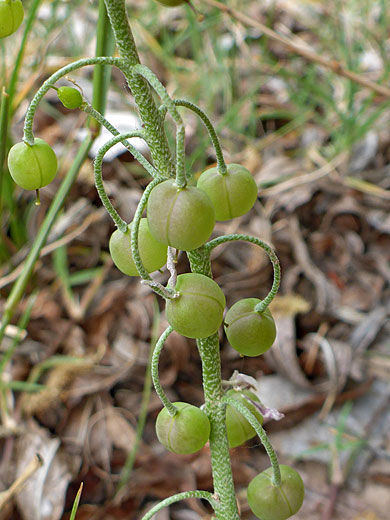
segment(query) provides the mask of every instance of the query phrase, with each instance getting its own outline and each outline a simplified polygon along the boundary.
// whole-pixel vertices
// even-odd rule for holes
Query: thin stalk
[[[120,216],[111,202],[104,188],[102,177],[102,164],[104,156],[109,150],[111,148],[122,141],[126,140],[133,137],[143,137],[143,130],[136,130],[136,131],[120,134],[110,140],[99,149],[94,162],[95,185],[101,200],[107,211],[114,222],[118,229],[124,233],[127,231],[127,224]],[[137,149],[128,142],[128,148],[131,153],[136,158],[143,164],[143,157]]]
[[[259,437],[265,449],[270,460],[273,471],[273,477],[272,481],[274,485],[279,487],[281,484],[281,477],[280,468],[278,462],[277,456],[272,446],[264,429],[259,422],[253,413],[244,405],[236,399],[226,396],[223,398],[223,402],[232,406],[236,408],[247,420],[254,429]]]
[[[24,129],[24,135],[23,139],[27,144],[32,145],[34,144],[33,123],[35,112],[39,103],[43,97],[53,85],[57,81],[67,74],[80,68],[91,65],[113,65],[122,70],[123,61],[119,58],[111,57],[93,57],[79,60],[63,67],[57,71],[46,80],[39,89],[32,100],[27,110],[25,118]],[[95,81],[100,85],[99,77],[97,76]],[[102,114],[103,110],[99,107],[98,111]]]
[[[138,246],[138,241],[139,227],[143,212],[146,207],[150,193],[155,186],[164,181],[164,178],[156,178],[148,184],[139,202],[132,222],[131,235],[131,250],[134,263],[140,276],[147,281],[152,281],[152,280],[149,274],[146,270],[141,259]],[[175,292],[168,288],[160,287],[163,291],[162,293],[156,290],[160,284],[155,283],[158,285],[151,287],[164,298]],[[165,290],[167,294],[164,294]]]
[[[155,506],[143,516],[142,520],[151,520],[154,515],[159,511],[165,507],[182,500],[189,498],[197,498],[207,500],[216,511],[219,506],[217,501],[210,492],[196,490],[194,491],[189,491],[177,494],[170,497],[162,501]]]
[[[111,56],[115,50],[115,40],[106,9],[104,0],[99,0],[98,20],[97,29],[97,34],[104,34],[105,38],[98,38],[96,43],[95,56]],[[100,107],[101,112],[104,113],[106,106],[107,93],[111,76],[111,66],[106,66],[98,65],[94,68],[93,77],[93,81],[95,86],[92,97],[92,106],[96,107]],[[88,125],[92,133],[98,134],[100,130],[100,124],[96,124],[96,121],[90,119]]]
[[[114,33],[120,56],[122,57],[124,65],[124,72],[129,86],[139,110],[140,116],[143,122],[147,140],[150,147],[152,157],[158,171],[165,177],[174,177],[175,170],[164,129],[163,120],[154,101],[149,88],[145,80],[138,75],[132,75],[132,67],[140,63],[139,57],[128,21],[126,9],[124,0],[105,0],[108,13]]]
[[[170,325],[162,334],[156,344],[152,355],[151,368],[151,373],[154,387],[156,392],[162,403],[172,417],[175,416],[178,410],[168,398],[165,393],[160,382],[159,375],[158,364],[159,366],[159,359],[161,352],[166,340],[173,330],[173,329]]]
[[[97,111],[88,103],[84,102],[79,108],[91,116],[115,136],[117,136],[121,133],[103,116]],[[148,172],[153,178],[159,175],[158,171],[157,171],[137,149],[126,140],[121,141],[122,143],[128,150],[140,163]],[[146,141],[144,133],[142,129],[140,129],[140,136]]]
[[[188,108],[189,109],[198,115],[207,129],[215,151],[217,162],[217,170],[221,175],[225,175],[227,172],[227,166],[224,159],[222,149],[217,134],[213,125],[208,117],[198,106],[193,103],[186,100],[180,99],[172,100],[176,106]],[[163,104],[159,109],[163,115],[167,111],[167,107]]]
[[[204,248],[209,252],[214,248],[223,243],[234,241],[244,241],[255,244],[263,249],[268,256],[272,264],[274,272],[273,284],[267,296],[260,302],[256,305],[254,310],[259,313],[264,312],[271,302],[277,293],[280,283],[280,266],[279,261],[273,249],[264,242],[256,237],[242,234],[230,234],[232,235],[221,236],[214,239],[205,244]]]

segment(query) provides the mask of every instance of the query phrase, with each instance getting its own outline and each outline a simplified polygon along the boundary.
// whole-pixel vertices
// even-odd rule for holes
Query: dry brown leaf
[[[16,501],[20,514],[24,520],[59,520],[62,515],[67,487],[72,478],[72,469],[69,465],[69,459],[64,454],[60,446],[60,440],[55,437],[51,437],[46,429],[40,427],[31,419],[27,424],[27,431],[17,439],[16,463],[16,476],[21,474],[33,456],[38,452],[43,459],[44,464],[27,482],[25,486],[17,496]]]

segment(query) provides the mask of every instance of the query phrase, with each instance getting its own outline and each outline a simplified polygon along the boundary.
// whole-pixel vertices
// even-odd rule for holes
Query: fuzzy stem
[[[107,211],[118,228],[124,233],[127,231],[127,224],[119,215],[113,206],[106,192],[105,191],[102,179],[102,162],[105,154],[111,147],[124,140],[134,137],[143,137],[143,130],[137,130],[136,131],[120,134],[110,140],[101,147],[98,152],[94,163],[95,185],[101,200]],[[142,163],[140,156],[144,159],[142,155],[128,142],[127,147],[134,157],[138,159]]]
[[[273,484],[279,487],[281,484],[281,479],[280,468],[278,462],[277,456],[271,444],[265,431],[253,413],[244,405],[236,399],[226,396],[223,398],[223,402],[232,406],[236,408],[246,419],[254,429],[259,437],[265,449],[270,460],[273,471]]]
[[[153,161],[157,168],[166,178],[174,176],[174,166],[164,130],[163,121],[159,113],[148,86],[144,79],[138,75],[133,75],[131,68],[140,63],[138,54],[128,21],[125,4],[125,0],[105,0],[107,10],[114,33],[120,56],[122,57],[124,65],[126,79],[139,109],[140,117],[143,122],[146,137],[149,144]]]
[[[160,382],[158,369],[159,359],[162,349],[166,340],[173,330],[173,329],[170,325],[162,334],[158,340],[154,349],[152,357],[151,368],[151,373],[154,387],[158,396],[167,410],[171,416],[175,416],[178,410],[168,398],[165,393]]]
[[[177,130],[176,131],[176,183],[179,188],[182,188],[186,186],[187,182],[185,174],[185,132],[183,123],[174,103],[168,94],[165,88],[154,73],[147,67],[143,65],[136,65],[132,70],[133,74],[139,75],[148,81],[148,82],[158,94],[167,108],[170,114],[175,122]]]
[[[80,107],[80,109],[95,119],[110,132],[115,136],[120,135],[120,132],[103,116],[88,103],[84,101]],[[140,163],[148,172],[152,177],[156,177],[160,174],[158,172],[137,149],[126,140],[121,141],[122,143],[128,150]],[[146,139],[143,130],[140,129],[141,136],[146,142]]]
[[[67,74],[73,71],[86,66],[99,64],[114,65],[123,71],[123,62],[120,58],[108,57],[96,57],[90,58],[82,59],[61,68],[52,75],[44,82],[35,95],[30,104],[26,113],[24,127],[24,135],[23,140],[28,144],[32,146],[34,144],[33,125],[34,114],[40,101],[52,86],[54,83]]]
[[[209,251],[223,243],[234,241],[246,241],[259,246],[266,252],[272,264],[274,271],[274,277],[271,289],[265,298],[255,306],[255,312],[261,313],[265,311],[275,296],[279,288],[280,282],[280,266],[278,258],[272,248],[258,238],[242,234],[233,234],[231,235],[221,236],[208,242],[204,247]]]
[[[189,498],[197,498],[207,500],[214,509],[216,511],[219,505],[217,501],[210,492],[197,490],[193,491],[189,491],[180,493],[172,496],[162,501],[151,509],[147,514],[143,516],[142,520],[149,520],[159,511],[163,508],[168,506],[176,502]]]
[[[181,106],[189,109],[198,115],[204,124],[207,129],[215,151],[217,162],[217,167],[218,171],[221,175],[225,175],[227,172],[227,167],[223,155],[220,143],[214,127],[208,117],[198,106],[191,102],[182,99],[174,100],[175,106]]]
[[[222,401],[223,395],[221,373],[220,348],[217,333],[208,338],[198,339],[197,344],[202,363],[204,393],[205,397],[205,411],[208,416],[211,428],[209,440],[210,444],[212,471],[215,495],[219,498],[220,507],[216,513],[217,520],[239,520],[230,460],[229,449],[226,430],[226,407]],[[204,247],[187,253],[190,263],[191,271],[212,277],[210,258],[210,252]]]
[[[131,248],[133,260],[140,275],[144,280],[152,280],[149,274],[146,270],[142,262],[139,251],[138,245],[138,241],[139,227],[143,212],[146,206],[150,193],[155,186],[164,181],[165,180],[161,178],[152,180],[145,189],[141,198],[139,202],[132,222],[131,233]]]

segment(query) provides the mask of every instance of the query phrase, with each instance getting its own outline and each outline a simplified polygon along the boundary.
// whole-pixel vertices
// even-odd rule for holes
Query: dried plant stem
[[[14,482],[7,490],[0,493],[0,511],[8,501],[20,492],[26,482],[43,464],[43,460],[39,454],[37,454],[30,462],[25,469],[21,476],[18,477]]]
[[[318,64],[326,68],[331,70],[335,73],[371,90],[380,95],[390,99],[390,88],[376,83],[361,75],[347,69],[339,62],[335,60],[330,60],[314,52],[306,47],[300,46],[294,43],[288,38],[279,34],[260,22],[216,0],[204,0],[204,2],[225,12],[240,21],[246,25],[253,27],[259,30],[271,39],[280,43],[296,54],[300,55],[307,60]]]

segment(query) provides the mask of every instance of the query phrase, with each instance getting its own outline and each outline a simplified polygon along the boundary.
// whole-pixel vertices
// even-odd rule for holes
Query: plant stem
[[[202,363],[204,393],[205,397],[205,410],[211,424],[210,441],[211,458],[214,492],[219,500],[219,507],[216,513],[217,520],[240,520],[236,501],[226,429],[226,407],[222,400],[223,396],[221,372],[220,349],[218,335],[217,333],[208,338],[198,339],[197,344]],[[210,254],[207,248],[203,247],[187,253],[190,263],[191,271],[212,277],[210,258]]]
[[[272,446],[264,429],[259,422],[253,413],[244,405],[236,399],[229,397],[225,396],[223,399],[224,402],[236,408],[247,420],[250,424],[255,430],[261,441],[265,449],[270,460],[273,471],[273,478],[272,480],[274,485],[279,487],[281,484],[281,477],[280,468],[278,462],[277,456]]]
[[[83,102],[80,109],[94,118],[98,123],[106,128],[110,132],[115,136],[120,135],[120,132],[101,114],[97,111],[87,102]],[[158,176],[158,172],[140,152],[130,143],[126,140],[120,141],[128,150],[140,163],[148,172],[152,177]],[[146,141],[144,134],[142,129],[140,129],[141,137]]]
[[[158,367],[160,354],[166,340],[173,330],[173,329],[170,325],[162,334],[156,344],[153,352],[151,366],[151,371],[153,383],[156,393],[171,416],[175,416],[178,411],[177,407],[169,400],[164,391],[160,382],[159,376],[159,372]]]
[[[132,71],[134,75],[139,75],[144,78],[157,93],[160,97],[167,108],[176,125],[176,183],[179,188],[185,187],[187,182],[185,174],[185,131],[183,123],[174,103],[168,94],[165,88],[154,73],[146,66],[140,64],[133,67]]]
[[[168,506],[176,502],[189,498],[197,498],[206,500],[212,505],[214,509],[217,509],[219,505],[211,493],[204,491],[194,490],[196,491],[189,491],[177,494],[170,497],[162,501],[155,506],[143,516],[142,520],[151,520],[154,515],[163,508]]]
[[[154,101],[149,88],[145,80],[138,75],[133,75],[131,69],[140,62],[138,54],[128,21],[124,0],[104,0],[114,33],[120,56],[122,57],[124,65],[124,73],[139,110],[140,116],[143,122],[147,140],[151,150],[151,153],[154,163],[162,176],[167,177],[174,177],[175,171],[163,125],[163,120]]]
[[[127,231],[127,224],[120,216],[112,204],[104,188],[102,177],[102,164],[104,156],[109,150],[111,148],[122,141],[126,140],[133,137],[142,137],[143,135],[142,130],[135,130],[135,131],[117,135],[102,146],[97,153],[94,163],[94,167],[95,185],[101,200],[105,208],[114,222],[118,229],[124,233]],[[134,157],[138,159],[143,164],[142,160],[140,158],[144,159],[138,150],[129,143],[127,147]]]
[[[214,127],[207,115],[196,105],[193,103],[183,99],[174,100],[175,105],[187,108],[197,114],[204,124],[207,129],[215,151],[216,155],[218,172],[222,175],[226,175],[227,171],[227,166],[225,162],[219,140]]]
[[[108,57],[94,57],[90,58],[82,59],[65,66],[57,71],[44,82],[35,95],[30,104],[26,113],[24,127],[24,140],[28,145],[34,145],[33,126],[33,120],[38,104],[48,90],[52,88],[53,84],[68,73],[83,67],[91,65],[114,65],[122,70],[122,61],[120,58]],[[100,86],[99,76],[95,76],[97,82]],[[102,113],[100,106],[98,112]]]
[[[244,241],[255,244],[264,250],[268,256],[272,264],[274,271],[274,277],[272,286],[266,297],[255,306],[255,312],[261,313],[264,312],[277,293],[280,283],[280,267],[279,260],[272,248],[267,244],[258,238],[249,235],[239,234],[232,234],[230,235],[220,236],[206,243],[204,247],[207,251],[211,251],[214,248],[223,243],[234,241]]]
[[[115,50],[115,41],[105,5],[104,0],[99,0],[98,22],[97,27],[97,34],[104,34],[105,38],[97,38],[95,52],[95,56],[111,56]],[[97,65],[94,69],[93,76],[94,90],[93,88],[92,103],[92,107],[100,107],[100,112],[105,113],[107,93],[111,76],[111,67],[101,65]],[[100,131],[100,124],[97,124],[95,120],[90,119],[88,125],[92,133],[98,135]]]

